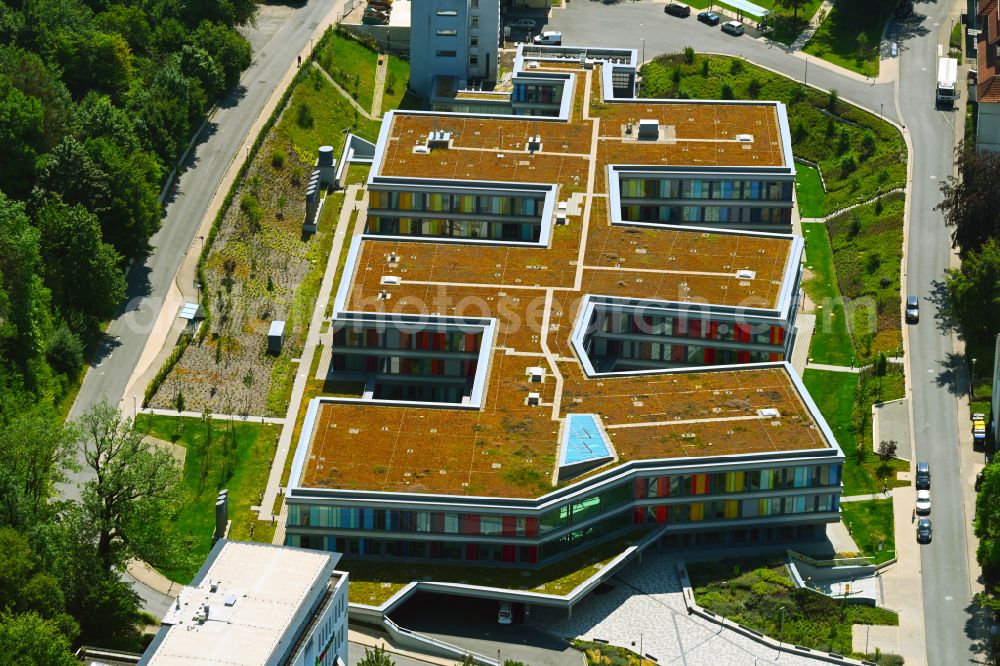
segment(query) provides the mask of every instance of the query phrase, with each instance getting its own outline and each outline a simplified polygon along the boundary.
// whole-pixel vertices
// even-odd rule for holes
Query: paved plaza
[[[656,658],[660,664],[683,664],[687,666],[751,666],[775,661],[778,652],[729,630],[687,613],[676,571],[676,556],[647,550],[642,561],[626,568],[610,581],[612,588],[602,593],[598,591],[574,607],[572,617],[553,621],[547,629],[566,638],[599,639],[639,652],[641,638],[643,652]],[[786,665],[813,665],[824,662],[781,652],[779,662]]]

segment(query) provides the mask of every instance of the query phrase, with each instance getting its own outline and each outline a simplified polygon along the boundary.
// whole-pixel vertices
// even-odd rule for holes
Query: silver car
[[[918,490],[916,494],[916,513],[919,515],[929,515],[931,512],[931,496],[929,490]]]

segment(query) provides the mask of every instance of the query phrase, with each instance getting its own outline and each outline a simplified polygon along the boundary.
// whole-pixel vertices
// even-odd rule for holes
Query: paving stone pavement
[[[613,588],[603,593],[595,593],[574,608],[572,617],[555,620],[547,627],[549,631],[565,637],[591,640],[598,638],[638,652],[642,633],[642,651],[656,658],[660,664],[682,664],[686,666],[750,666],[776,661],[777,651],[695,616],[688,616],[683,600],[680,583],[676,573],[676,555],[647,551],[641,563],[635,562],[612,579]],[[798,666],[815,665],[824,662],[782,652],[778,660],[781,664]]]

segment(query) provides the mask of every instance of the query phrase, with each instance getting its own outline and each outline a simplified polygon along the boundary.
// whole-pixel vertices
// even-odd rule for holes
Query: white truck
[[[948,108],[952,108],[955,102],[959,97],[959,92],[957,88],[957,71],[958,63],[956,58],[942,57],[939,60],[936,93],[936,104]]]

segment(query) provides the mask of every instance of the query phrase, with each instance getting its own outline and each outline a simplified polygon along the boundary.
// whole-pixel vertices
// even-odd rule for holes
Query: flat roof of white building
[[[213,550],[192,585],[183,589],[163,620],[164,626],[140,663],[155,666],[170,664],[200,665],[217,664],[246,666],[271,664],[286,651],[295,639],[299,626],[309,621],[310,611],[320,589],[325,589],[340,554],[244,542],[220,541]]]

